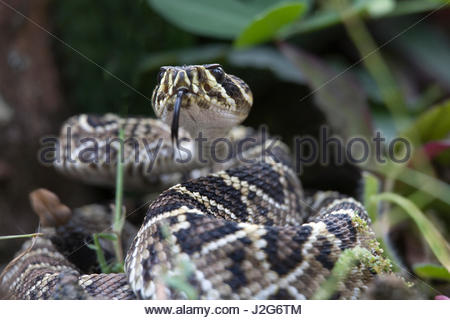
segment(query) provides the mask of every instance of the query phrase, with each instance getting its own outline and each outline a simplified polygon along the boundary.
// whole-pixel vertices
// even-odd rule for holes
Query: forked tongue
[[[186,89],[183,89],[183,88],[178,90],[174,107],[172,122],[171,127],[171,133],[172,145],[175,142],[176,147],[179,149],[179,138],[178,134],[179,128],[179,122],[180,110],[183,96],[186,92]]]

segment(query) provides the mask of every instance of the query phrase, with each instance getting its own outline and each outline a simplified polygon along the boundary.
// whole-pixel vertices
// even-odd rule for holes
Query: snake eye
[[[166,70],[165,69],[161,69],[158,74],[157,77],[157,83],[160,83],[163,77]]]
[[[218,83],[222,83],[224,79],[225,75],[225,73],[223,69],[219,66],[210,70],[212,74],[215,78]]]

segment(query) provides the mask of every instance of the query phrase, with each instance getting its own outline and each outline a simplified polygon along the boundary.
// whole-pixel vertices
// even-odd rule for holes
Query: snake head
[[[161,67],[157,80],[157,85],[152,94],[152,103],[156,116],[166,123],[171,125],[173,139],[177,141],[177,131],[180,126],[187,130],[193,138],[198,137],[200,133],[211,142],[213,139],[224,136],[230,129],[243,121],[248,115],[252,105],[253,99],[250,89],[244,81],[235,76],[226,73],[220,64],[208,64],[204,65],[176,66],[167,66]]]

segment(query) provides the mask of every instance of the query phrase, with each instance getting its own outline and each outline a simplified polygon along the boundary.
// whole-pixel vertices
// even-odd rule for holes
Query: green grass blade
[[[236,39],[234,43],[234,47],[241,48],[250,46],[273,39],[278,31],[282,28],[296,20],[306,11],[306,4],[301,2],[296,1],[294,2],[283,2],[256,16],[254,20],[248,25],[247,25]]]
[[[450,281],[450,273],[448,270],[441,266],[433,264],[414,264],[413,267],[414,272],[419,276],[423,278],[439,280]]]
[[[89,249],[90,248],[96,252],[97,260],[99,264],[100,268],[103,273],[110,273],[110,269],[108,265],[99,241],[99,237],[98,234],[93,234],[93,239],[94,243],[93,245],[89,245]]]
[[[114,227],[114,231],[121,230],[123,225],[123,214],[122,210],[123,198],[123,161],[122,156],[123,150],[124,132],[123,128],[120,128],[119,133],[119,137],[120,141],[119,146],[116,173],[116,183],[115,206]]]
[[[115,206],[115,211],[113,225],[113,231],[116,236],[116,238],[113,242],[117,263],[123,266],[123,253],[121,241],[121,235],[122,231],[125,221],[125,216],[123,210],[123,170],[123,162],[124,160],[122,155],[124,146],[124,132],[123,128],[119,128],[119,140],[120,140],[118,152],[118,157],[116,163],[116,183]]]
[[[376,195],[372,197],[372,201],[376,202],[381,201],[388,201],[396,204],[402,208],[413,220],[416,223],[424,238],[437,258],[448,271],[450,271],[450,246],[439,232],[437,228],[432,224],[413,202],[399,195],[392,193],[381,193],[383,194]]]
[[[45,235],[42,233],[34,233],[30,234],[14,235],[3,236],[0,236],[0,241],[3,240],[19,239],[26,238],[32,238],[41,236]]]
[[[390,177],[395,173],[395,179],[414,187],[420,191],[426,193],[435,198],[440,200],[445,203],[450,205],[450,186],[444,182],[441,181],[433,177],[420,172],[416,170],[389,162],[388,164],[375,166],[369,169],[381,173],[386,176]]]

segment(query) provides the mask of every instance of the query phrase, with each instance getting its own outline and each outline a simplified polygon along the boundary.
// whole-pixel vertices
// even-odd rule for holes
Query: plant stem
[[[402,93],[394,77],[387,64],[380,53],[380,49],[375,42],[358,13],[349,12],[345,8],[341,8],[342,20],[347,32],[360,54],[363,63],[370,74],[376,83],[379,89],[385,105],[389,110],[393,118],[397,132],[401,132],[402,123],[405,118],[409,120],[405,101]],[[403,174],[406,166],[392,166],[390,173],[384,183],[384,190],[388,192],[394,190],[395,183],[399,175]],[[433,176],[434,172],[428,160],[420,150],[416,150],[413,163]],[[408,138],[413,145],[420,145],[420,138],[416,132],[412,132]],[[402,147],[397,149],[396,153],[401,154],[406,151],[402,144]]]
[[[406,113],[406,106],[401,92],[393,76],[381,55],[379,49],[361,18],[356,14],[347,14],[343,11],[342,16],[342,20],[349,36],[358,50],[360,54],[363,63],[377,84],[386,106],[388,107],[394,117],[397,129],[401,128],[399,119],[403,117]]]
[[[109,267],[107,263],[101,246],[99,240],[99,235],[97,234],[93,234],[94,247],[93,248],[95,251],[96,252],[97,260],[100,266],[101,271],[104,273],[109,273]]]
[[[119,147],[117,159],[116,176],[116,184],[115,207],[115,211],[113,225],[113,232],[117,238],[113,243],[117,261],[119,264],[123,264],[123,251],[121,243],[121,235],[124,223],[123,200],[123,154],[124,132],[123,128],[119,128]]]
[[[34,233],[30,234],[14,235],[3,236],[0,236],[0,241],[2,240],[19,239],[26,238],[30,238],[39,237],[45,235],[42,233]]]

